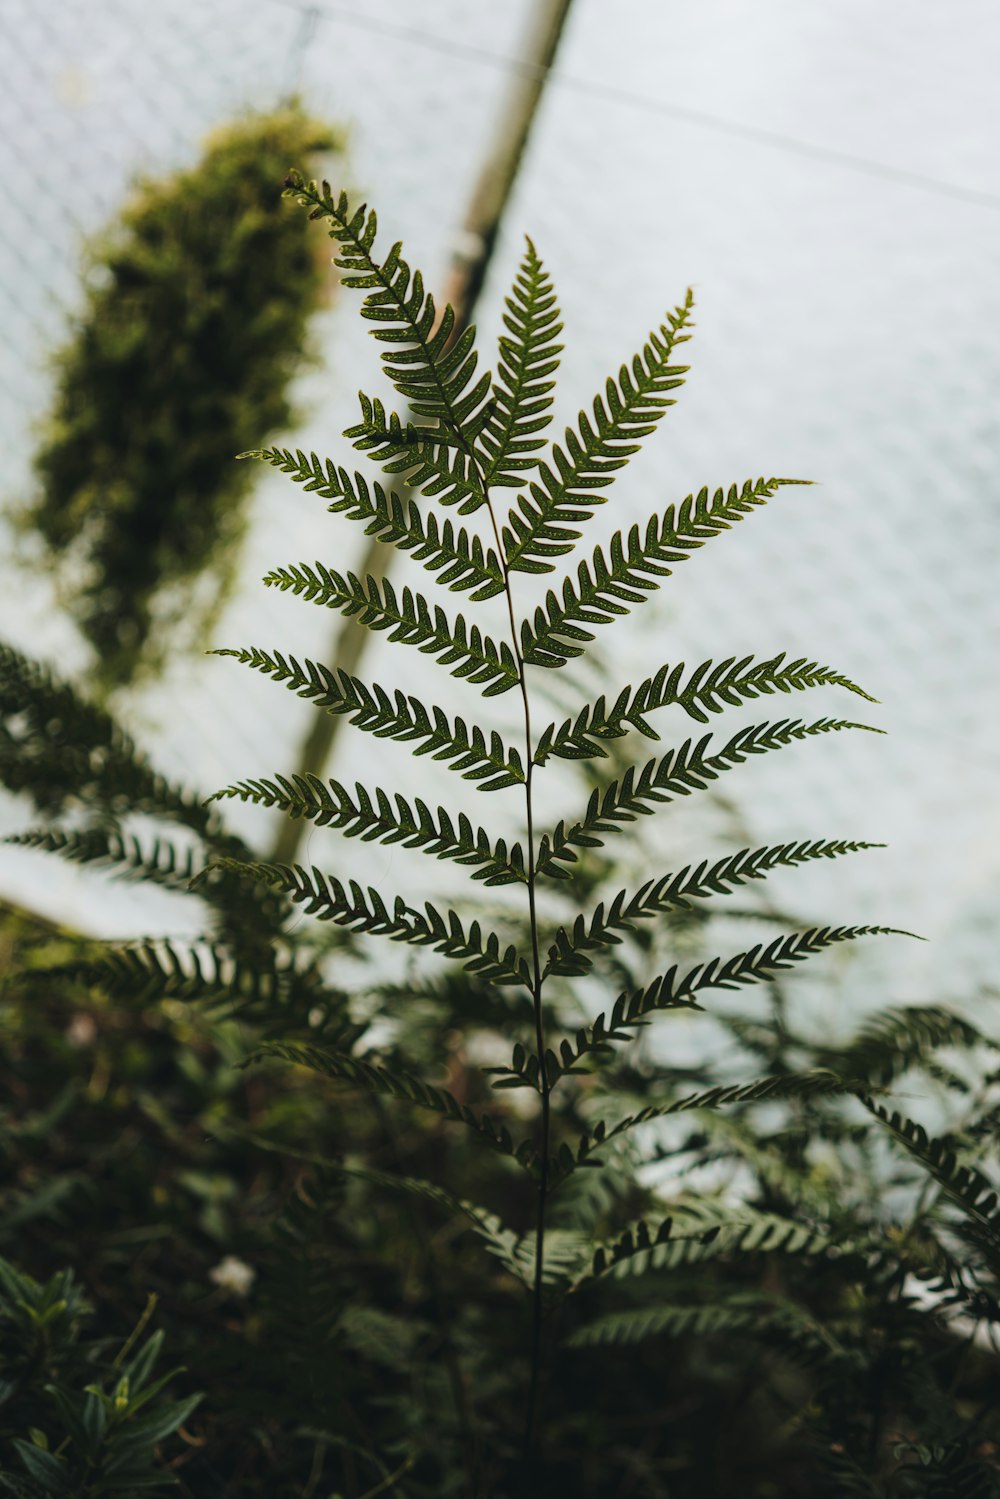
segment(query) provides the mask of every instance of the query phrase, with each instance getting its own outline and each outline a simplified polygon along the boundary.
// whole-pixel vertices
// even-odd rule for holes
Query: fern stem
[[[536,901],[537,880],[532,793],[533,786],[534,752],[529,696],[524,661],[517,628],[507,557],[489,490],[484,478],[483,487],[503,575],[513,651],[516,660],[523,708],[525,745],[526,866],[532,969],[531,992],[541,1105],[540,1141],[531,1337],[530,1378],[524,1437],[524,1459],[526,1467],[532,1462],[536,1442],[542,1352],[544,1251],[549,1178],[551,1117],[550,1102],[551,1085],[545,1064],[546,1046],[542,991],[543,976],[541,963]]]

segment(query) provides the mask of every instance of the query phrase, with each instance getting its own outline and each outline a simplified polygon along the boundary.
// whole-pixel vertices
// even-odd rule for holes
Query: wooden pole
[[[572,0],[536,0],[523,58],[517,66],[505,100],[494,142],[481,167],[467,207],[441,304],[450,303],[456,313],[455,338],[471,321],[492,255],[501,221],[521,164],[539,104],[564,31]],[[320,775],[331,757],[343,717],[319,711],[302,745],[296,770],[299,775]],[[331,653],[336,669],[353,675],[368,643],[369,632],[351,620],[345,620],[337,631]],[[284,818],[271,857],[274,863],[293,864],[304,830],[303,819]],[[371,539],[356,571],[362,578],[376,571],[382,544]]]

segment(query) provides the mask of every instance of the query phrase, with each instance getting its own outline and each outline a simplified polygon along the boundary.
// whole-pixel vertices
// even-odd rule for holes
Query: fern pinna
[[[797,481],[771,477],[693,494],[571,564],[565,562],[616,476],[673,405],[688,368],[678,360],[693,323],[690,292],[557,441],[546,447],[562,328],[552,284],[530,240],[506,305],[495,376],[481,370],[473,328],[459,329],[451,307],[440,309],[397,245],[378,249],[376,214],[292,173],[285,190],[330,230],[345,285],[359,291],[390,382],[407,406],[399,414],[362,394],[360,421],[344,433],[352,445],[410,491],[405,495],[317,455],[275,448],[251,453],[327,500],[330,509],[423,564],[432,582],[474,605],[496,597],[504,603],[510,635],[499,638],[413,589],[303,561],[276,566],[264,580],[428,654],[484,697],[519,693],[524,740],[508,745],[495,730],[399,691],[256,646],[224,651],[368,733],[409,744],[487,792],[506,791],[522,803],[523,837],[512,842],[441,806],[375,788],[280,774],[239,781],[219,792],[338,828],[347,836],[400,844],[468,866],[475,881],[523,887],[529,938],[523,950],[477,918],[376,890],[313,867],[249,864],[237,866],[322,921],[440,952],[485,983],[519,985],[525,992],[524,1027],[507,1066],[495,1069],[494,1088],[526,1087],[538,1096],[534,1136],[515,1140],[510,1122],[476,1111],[447,1090],[380,1060],[320,1046],[270,1044],[261,1049],[385,1097],[408,1100],[464,1125],[535,1177],[537,1206],[534,1231],[510,1237],[510,1261],[531,1296],[531,1370],[524,1449],[536,1446],[545,1321],[556,1296],[603,1270],[609,1256],[598,1245],[569,1253],[547,1229],[550,1197],[578,1167],[599,1165],[610,1141],[647,1120],[683,1109],[711,1109],[760,1097],[803,1096],[841,1086],[832,1074],[785,1074],[681,1098],[593,1125],[581,1139],[569,1138],[557,1095],[662,1010],[701,1007],[711,991],[756,984],[830,946],[888,930],[872,924],[794,932],[682,972],[676,967],[617,997],[587,1027],[561,1036],[551,997],[590,966],[590,956],[645,920],[809,859],[837,857],[870,845],[830,838],[740,852],[660,877],[584,912],[573,910],[573,870],[583,853],[662,804],[695,794],[747,759],[814,736],[866,727],[846,717],[780,718],[747,726],[725,741],[691,737],[607,781],[575,816],[541,829],[537,782],[555,758],[605,758],[605,744],[632,731],[656,741],[652,715],[672,705],[702,725],[725,706],[829,684],[871,701],[847,676],[802,658],[742,656],[696,666],[655,662],[646,681],[602,697],[563,723],[536,728],[534,670],[557,670],[585,651],[597,630],[645,603],[680,564]],[[547,575],[566,567],[542,602],[525,613],[517,609],[516,574]]]

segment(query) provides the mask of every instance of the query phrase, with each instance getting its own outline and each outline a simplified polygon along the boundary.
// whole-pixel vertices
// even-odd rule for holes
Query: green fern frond
[[[98,828],[78,829],[43,828],[30,830],[3,838],[4,843],[56,853],[72,862],[83,864],[95,864],[113,871],[121,878],[148,881],[173,890],[188,891],[192,881],[203,866],[192,847],[180,848],[163,837],[154,838],[147,847],[136,837]]]
[[[379,737],[414,743],[413,755],[431,754],[432,759],[445,762],[465,779],[478,781],[477,791],[494,791],[525,782],[522,759],[515,748],[505,746],[496,730],[491,733],[488,745],[482,730],[458,717],[451,721],[439,707],[426,708],[415,698],[396,690],[392,696],[378,684],[370,687],[344,671],[307,660],[302,665],[292,656],[252,649],[219,649],[212,654],[233,657],[280,682],[329,713],[348,715],[353,726]]]
[[[702,1305],[686,1303],[649,1306],[641,1309],[619,1311],[599,1318],[574,1332],[567,1341],[573,1348],[635,1343],[654,1336],[701,1338],[722,1335],[747,1335],[757,1338],[775,1333],[786,1335],[812,1358],[842,1357],[843,1351],[822,1325],[794,1303],[761,1292],[730,1296],[725,1302]]]
[[[511,510],[502,537],[510,570],[537,573],[552,571],[551,558],[570,551],[581,532],[573,528],[590,517],[595,507],[606,500],[595,492],[606,488],[675,401],[667,394],[681,385],[688,367],[670,363],[676,346],[687,341],[694,296],[689,290],[684,305],[667,314],[667,321],[653,334],[630,366],[622,364],[617,381],[608,379],[604,398],[599,393],[593,401],[593,425],[585,411],[579,414],[577,429],[566,428],[565,447],[553,446],[552,465],[538,462],[538,478],[530,483],[530,493],[522,493]]]
[[[545,444],[540,435],[550,423],[555,375],[563,347],[555,342],[563,328],[553,287],[532,242],[526,238],[526,250],[509,297],[505,299],[504,325],[508,334],[500,336],[498,369],[493,381],[494,405],[479,438],[487,459],[483,475],[485,485],[519,487],[524,481],[521,474],[540,465],[535,455]]]
[[[186,944],[164,941],[105,946],[99,955],[54,971],[74,973],[86,982],[99,986],[113,998],[126,998],[140,1005],[167,999],[178,999],[249,1018],[270,1016],[300,995],[310,1007],[320,1002],[326,994],[315,970],[294,955],[288,957],[273,950],[255,953],[251,960],[235,955],[229,947],[209,942]],[[351,1035],[360,1034],[362,1027],[352,1027]]]
[[[526,881],[523,851],[519,843],[508,848],[504,839],[492,841],[483,828],[475,829],[463,812],[454,820],[442,806],[435,813],[418,797],[412,807],[398,792],[391,796],[379,787],[372,794],[356,782],[354,796],[337,780],[325,781],[314,775],[285,777],[279,774],[273,779],[247,779],[220,790],[211,800],[233,798],[282,811],[341,831],[346,837],[416,848],[438,859],[449,859],[476,869],[472,877],[490,886]]]
[[[345,576],[317,562],[315,569],[306,564],[275,569],[266,575],[264,582],[326,607],[334,608],[374,631],[388,631],[388,640],[417,647],[421,652],[437,657],[442,664],[451,668],[451,674],[481,685],[486,698],[509,690],[519,684],[518,666],[512,650],[506,642],[497,645],[475,626],[468,628],[461,614],[451,624],[439,606],[432,609],[422,595],[404,587],[399,595],[387,578],[380,582],[369,576],[364,583],[352,572]]]
[[[400,252],[400,243],[394,244],[381,262],[372,253],[377,231],[377,216],[364,205],[353,211],[343,191],[335,201],[329,183],[306,182],[297,172],[290,172],[285,191],[310,210],[310,219],[322,219],[340,248],[334,263],[343,271],[342,284],[366,291],[361,316],[377,324],[373,337],[390,347],[381,355],[385,371],[399,393],[406,398],[414,415],[436,421],[470,448],[490,392],[490,375],[476,376],[478,357],[474,349],[475,329],[468,328],[451,342],[456,328],[455,311],[447,304],[439,318],[432,295],[426,292],[420,271],[412,271]]]
[[[352,1084],[376,1095],[411,1103],[469,1127],[502,1154],[526,1160],[531,1154],[530,1141],[516,1147],[506,1127],[493,1121],[489,1116],[477,1114],[446,1089],[428,1083],[410,1073],[375,1064],[339,1051],[302,1044],[271,1041],[260,1046],[242,1065],[248,1066],[267,1057],[276,1057]]]
[[[661,737],[648,722],[648,715],[661,707],[677,705],[698,722],[708,722],[708,713],[774,692],[788,692],[824,685],[840,686],[871,702],[878,701],[842,674],[802,658],[786,663],[784,652],[759,662],[752,655],[715,662],[708,660],[695,667],[685,683],[683,663],[673,667],[666,664],[637,688],[625,687],[610,707],[603,695],[572,719],[566,719],[561,725],[551,724],[540,734],[534,753],[534,764],[543,765],[552,755],[571,759],[607,757],[602,740],[619,738],[634,730],[655,741]]]
[[[960,1164],[953,1149],[947,1142],[931,1137],[922,1126],[897,1112],[883,1107],[870,1097],[862,1095],[861,1102],[909,1154],[925,1168],[943,1191],[977,1227],[985,1231],[994,1248],[1000,1248],[1000,1200],[997,1187],[976,1166]]]
[[[968,1048],[983,1044],[995,1045],[965,1018],[941,1006],[903,1006],[893,1008],[866,1021],[850,1044],[836,1055],[837,1064],[857,1078],[866,1078],[885,1086],[912,1066],[926,1061],[935,1050],[945,1047]]]
[[[879,730],[851,721],[826,718],[809,723],[798,720],[786,720],[749,726],[737,732],[715,755],[709,752],[712,741],[710,734],[695,743],[691,739],[661,759],[649,761],[637,771],[631,766],[620,779],[592,793],[584,818],[567,828],[564,821],[540,841],[536,867],[539,872],[558,878],[566,877],[558,862],[576,862],[576,848],[598,847],[617,824],[634,821],[637,816],[651,814],[657,806],[703,789],[722,773],[744,762],[750,755],[761,754],[819,734],[851,729]]]
[[[730,989],[757,984],[835,944],[875,935],[910,935],[914,934],[883,926],[818,927],[806,931],[778,936],[766,945],[756,945],[725,960],[718,958],[694,966],[679,978],[676,964],[646,987],[621,992],[610,1012],[577,1032],[572,1042],[563,1042],[558,1059],[550,1050],[545,1061],[550,1082],[577,1065],[584,1056],[595,1051],[607,1051],[611,1044],[629,1039],[626,1030],[643,1024],[648,1016],[664,1009],[697,1007],[697,996],[710,989]]]
[[[350,1167],[330,1162],[336,1171],[391,1191],[419,1197],[432,1202],[453,1214],[466,1219],[488,1251],[508,1272],[525,1285],[530,1285],[531,1262],[522,1251],[523,1239],[504,1224],[498,1216],[480,1205],[458,1197],[435,1184],[420,1178],[393,1175],[366,1168]]]
[[[61,812],[67,805],[80,804],[119,816],[134,813],[150,814],[186,827],[203,837],[212,833],[212,819],[197,796],[158,773],[132,739],[107,711],[90,701],[54,671],[0,641],[0,782],[13,792],[24,792],[43,812]]]
[[[626,542],[619,531],[610,540],[610,564],[600,546],[594,549],[591,563],[580,562],[575,578],[566,576],[560,593],[549,590],[544,606],[536,609],[532,623],[525,619],[521,627],[521,647],[525,663],[553,669],[582,654],[586,644],[594,638],[592,626],[607,624],[645,601],[659,588],[658,578],[670,575],[675,565],[688,559],[692,551],[738,522],[777,493],[780,487],[801,484],[808,481],[763,478],[745,482],[742,488],[718,489],[710,499],[708,489],[687,497],[678,510],[670,505],[662,517],[652,516],[643,532],[639,525],[632,526]]]
[[[548,953],[544,972],[568,976],[584,974],[592,965],[588,953],[621,942],[618,932],[634,930],[634,923],[676,909],[689,908],[691,900],[727,893],[751,880],[763,880],[774,868],[794,866],[821,858],[830,859],[854,852],[885,846],[868,842],[809,840],[743,851],[723,857],[710,867],[707,860],[695,867],[687,866],[677,873],[644,883],[631,897],[625,890],[618,893],[606,909],[603,902],[597,906],[589,921],[580,914],[570,932],[561,927]]]
[[[585,1280],[610,1274],[619,1279],[644,1275],[653,1271],[674,1270],[728,1254],[779,1253],[791,1256],[825,1255],[844,1248],[833,1244],[827,1231],[747,1206],[715,1213],[687,1212],[670,1216],[653,1225],[641,1219],[611,1241],[595,1248]]]
[[[503,573],[495,552],[485,550],[481,541],[463,528],[457,529],[447,520],[442,527],[432,513],[423,517],[415,503],[375,484],[373,492],[361,474],[352,475],[328,459],[325,464],[313,453],[275,448],[241,455],[265,460],[330,501],[328,510],[365,523],[365,533],[410,554],[436,576],[436,581],[454,591],[468,591],[473,601],[484,600],[504,591]]]
[[[593,1156],[620,1136],[651,1121],[694,1110],[716,1109],[733,1104],[744,1105],[784,1098],[805,1098],[849,1092],[856,1088],[828,1069],[813,1069],[808,1072],[767,1077],[747,1084],[720,1085],[662,1105],[651,1105],[609,1127],[603,1120],[578,1139],[575,1152],[567,1145],[562,1146],[550,1165],[550,1179],[556,1184],[580,1166],[595,1164]]]
[[[324,875],[314,866],[311,873],[300,866],[253,863],[225,859],[217,861],[218,866],[280,889],[309,914],[356,932],[366,932],[416,946],[425,946],[461,962],[464,968],[494,983],[514,982],[531,984],[528,964],[512,944],[503,948],[496,933],[484,933],[478,921],[472,920],[467,927],[453,910],[442,914],[428,902],[421,913],[396,896],[391,912],[382,897],[370,886],[365,890],[353,879],[347,886],[331,874]]]
[[[476,457],[440,428],[430,429],[403,422],[396,413],[387,414],[383,402],[359,392],[363,420],[343,432],[357,451],[365,452],[388,473],[403,475],[406,485],[446,506],[458,505],[460,514],[470,513],[484,503],[484,490]]]

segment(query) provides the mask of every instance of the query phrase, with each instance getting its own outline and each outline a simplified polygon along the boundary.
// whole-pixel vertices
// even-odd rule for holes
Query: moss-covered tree
[[[95,653],[95,676],[107,688],[158,662],[157,624],[186,616],[200,635],[224,594],[252,477],[233,455],[290,423],[289,382],[302,363],[309,317],[322,298],[328,272],[275,189],[290,162],[342,148],[338,134],[294,106],[248,116],[213,133],[195,166],[138,182],[116,219],[89,245],[84,300],[67,342],[55,357],[56,392],[34,462],[39,485],[23,519],[39,532],[61,576],[67,598]],[[190,584],[206,567],[216,570],[209,601],[191,611]]]

